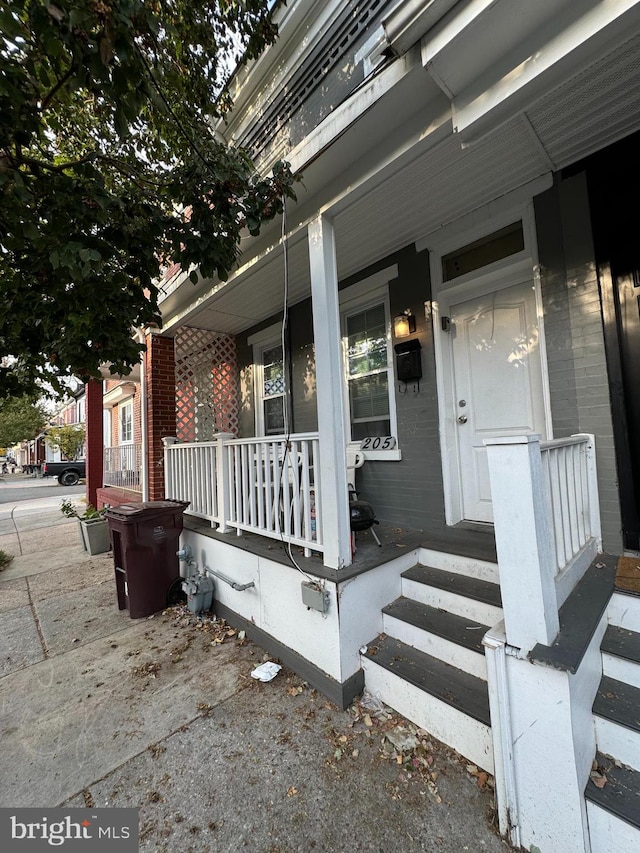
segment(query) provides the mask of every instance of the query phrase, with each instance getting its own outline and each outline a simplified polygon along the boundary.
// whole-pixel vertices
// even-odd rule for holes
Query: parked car
[[[52,462],[44,462],[41,469],[43,477],[53,476],[57,478],[60,484],[66,486],[72,486],[77,484],[80,478],[86,477],[86,465],[85,460],[74,460],[76,461]]]

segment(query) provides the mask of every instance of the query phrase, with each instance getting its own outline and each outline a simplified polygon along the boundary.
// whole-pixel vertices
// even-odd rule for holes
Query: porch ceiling
[[[531,107],[474,144],[462,148],[437,97],[423,68],[414,71],[305,169],[303,190],[290,216],[292,234],[288,247],[289,303],[294,304],[311,294],[305,222],[318,210],[326,211],[335,221],[339,278],[347,277],[455,219],[553,169],[562,168],[640,128],[640,42],[636,37],[621,45],[535,102]],[[191,288],[191,304],[175,312],[168,303],[167,330],[181,324],[235,335],[281,311],[284,292],[284,258],[273,228],[262,241],[246,244],[257,253],[252,260],[248,249],[243,269],[226,284],[206,283],[194,293],[188,282],[179,289]],[[375,160],[384,164],[376,171],[370,167]]]

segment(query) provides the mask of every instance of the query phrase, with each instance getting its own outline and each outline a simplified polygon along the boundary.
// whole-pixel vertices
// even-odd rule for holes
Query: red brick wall
[[[148,460],[149,500],[164,500],[164,459],[162,438],[176,435],[175,380],[174,340],[155,334],[149,334],[146,339],[147,346],[144,363],[147,394]]]

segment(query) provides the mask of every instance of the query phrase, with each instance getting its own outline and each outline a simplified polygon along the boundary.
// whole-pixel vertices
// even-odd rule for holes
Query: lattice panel
[[[238,373],[235,338],[200,329],[184,327],[175,335],[176,383],[176,428],[178,441],[209,441],[216,432],[230,432],[237,436],[239,415],[238,394]]]

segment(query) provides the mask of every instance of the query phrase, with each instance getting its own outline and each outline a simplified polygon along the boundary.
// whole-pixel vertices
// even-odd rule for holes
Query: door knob
[[[468,419],[466,415],[462,415],[458,416],[457,421],[459,424],[463,424],[467,423]]]

